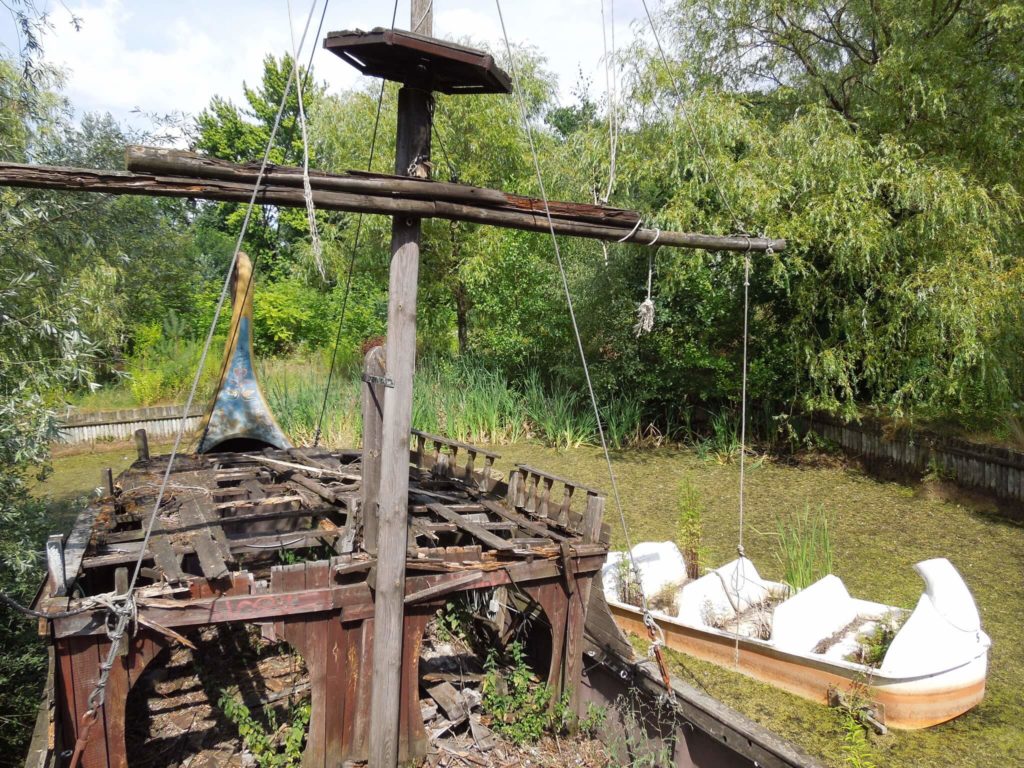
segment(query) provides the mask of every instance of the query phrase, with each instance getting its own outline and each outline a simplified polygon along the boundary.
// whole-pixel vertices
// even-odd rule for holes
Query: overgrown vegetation
[[[782,568],[782,580],[795,591],[800,591],[827,575],[833,572],[833,549],[828,517],[822,504],[814,512],[810,506],[789,515],[776,517],[776,528],[778,539],[776,558]]]
[[[483,684],[483,707],[492,717],[491,728],[515,745],[536,742],[546,732],[552,729],[559,731],[568,723],[569,712],[565,701],[552,702],[553,693],[546,683],[539,680],[528,664],[524,648],[518,641],[513,641],[504,651],[506,666],[500,666],[499,652],[493,649],[488,653],[485,663],[486,673]]]
[[[657,21],[673,72],[667,72],[648,36],[638,35],[622,53],[618,178],[610,203],[636,209],[662,229],[765,232],[788,239],[786,252],[756,258],[752,277],[749,393],[769,413],[811,410],[940,419],[962,429],[1012,430],[1024,395],[1020,318],[1024,301],[1021,212],[1024,15],[1017,0],[888,4],[855,0],[838,10],[783,0],[679,0],[665,5]],[[79,401],[98,382],[109,405],[177,399],[190,376],[243,215],[239,205],[2,189],[0,193],[0,491],[2,588],[25,599],[33,588],[38,513],[24,489],[44,461],[55,414],[66,401]],[[587,399],[561,290],[545,236],[434,220],[425,224],[419,312],[417,426],[467,440],[508,443],[529,434],[559,448],[590,445],[598,426]],[[606,263],[594,243],[566,240],[562,250],[607,434],[615,448],[687,437],[695,413],[715,413],[698,442],[711,474],[736,456],[743,263],[738,257],[663,249],[655,257],[655,331],[638,339],[632,332],[635,308],[646,293],[647,258],[626,245],[611,245]],[[259,356],[317,361],[305,371],[263,381],[290,434],[302,441],[316,430],[318,382],[338,327],[357,218],[344,212],[318,213],[329,279],[321,281],[312,265],[303,211],[261,207],[245,242],[257,269],[255,344]],[[34,0],[15,0],[0,9],[21,31],[18,50],[0,50],[0,159],[119,169],[125,144],[160,139],[126,129],[107,115],[75,115],[60,77],[43,59],[47,21]],[[607,104],[578,87],[575,104],[556,106],[557,83],[536,51],[518,50],[518,70],[550,195],[585,201],[607,176]],[[530,156],[513,99],[441,97],[434,117],[446,146],[444,176],[523,193],[536,192]],[[365,223],[338,353],[342,372],[324,428],[330,442],[353,441],[360,431],[353,383],[363,343],[385,330],[388,219],[369,216]],[[217,97],[185,131],[197,150],[238,162],[259,161],[291,63],[289,57],[270,55],[239,106]],[[365,166],[377,103],[371,88],[334,92],[311,74],[306,93],[313,165],[332,171]],[[14,679],[34,680],[37,661],[16,618],[3,614]],[[301,155],[293,91],[270,160],[295,164]],[[7,700],[16,709],[0,721],[0,736],[20,749],[31,720],[20,701]],[[795,582],[807,583],[805,545],[791,539]],[[396,88],[384,92],[383,125],[395,124]],[[392,171],[394,150],[384,140],[373,170]]]
[[[488,592],[460,596],[448,601],[436,613],[428,629],[436,648],[438,643],[463,649],[473,657],[473,664],[483,659],[483,675],[480,692],[485,723],[508,742],[517,745],[535,744],[545,735],[560,734],[577,722],[569,706],[567,694],[557,701],[545,680],[541,679],[531,666],[526,645],[521,638],[534,630],[527,618],[515,628],[514,639],[506,644],[498,640],[493,623],[481,619],[480,607],[491,600]],[[597,710],[588,710],[587,715],[577,723],[585,733],[598,727],[604,714]]]
[[[854,662],[877,668],[881,666],[886,654],[896,635],[908,616],[901,613],[886,612],[869,631],[861,634],[857,637],[858,648],[846,658]]]
[[[689,477],[685,477],[680,481],[678,496],[678,517],[676,529],[676,541],[685,560],[688,578],[695,579],[700,577],[702,568],[706,561],[706,551],[702,543],[704,505],[699,492]]]
[[[291,717],[288,723],[279,723],[277,712],[274,707],[268,705],[263,708],[262,712],[265,723],[254,717],[249,709],[237,695],[224,691],[218,701],[218,706],[226,718],[235,725],[246,750],[250,753],[255,764],[261,768],[296,768],[301,765],[311,713],[311,706],[308,700],[290,706],[289,713]]]

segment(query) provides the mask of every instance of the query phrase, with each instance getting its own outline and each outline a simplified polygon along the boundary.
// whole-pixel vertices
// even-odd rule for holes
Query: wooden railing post
[[[134,432],[134,438],[137,451],[139,461],[148,461],[150,458],[147,430],[141,427]]]

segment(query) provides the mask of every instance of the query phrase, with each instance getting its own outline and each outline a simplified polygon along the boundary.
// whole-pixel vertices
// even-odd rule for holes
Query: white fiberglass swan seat
[[[735,669],[752,676],[811,699],[827,702],[829,687],[842,689],[865,683],[889,726],[900,728],[922,728],[951,719],[975,706],[983,698],[990,638],[982,631],[977,607],[963,579],[949,561],[939,557],[914,566],[926,587],[913,611],[852,597],[839,577],[830,574],[792,596],[787,585],[762,579],[751,561],[742,557],[693,580],[688,580],[685,560],[672,542],[644,542],[632,549],[641,583],[668,646]],[[642,612],[629,601],[632,569],[625,552],[612,552],[603,571],[603,587],[613,614],[624,629],[643,633]]]

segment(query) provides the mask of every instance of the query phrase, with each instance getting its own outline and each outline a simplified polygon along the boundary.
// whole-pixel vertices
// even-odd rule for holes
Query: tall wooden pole
[[[386,353],[386,369],[394,388],[385,396],[381,443],[381,471],[378,498],[378,555],[376,568],[369,768],[396,768],[399,756],[399,727],[404,611],[404,589],[407,536],[409,452],[416,345],[416,311],[421,227],[419,218],[396,216],[393,220]],[[399,93],[395,173],[402,176],[415,173],[416,166],[429,161],[431,128],[430,94],[425,73],[412,73]],[[411,0],[411,25],[417,33],[428,36],[432,34],[431,0]],[[422,82],[416,82],[418,74],[423,74]]]

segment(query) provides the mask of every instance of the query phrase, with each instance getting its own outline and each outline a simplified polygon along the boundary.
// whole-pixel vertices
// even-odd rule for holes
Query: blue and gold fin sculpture
[[[275,420],[267,404],[255,375],[253,364],[252,339],[253,301],[252,264],[246,254],[239,252],[233,282],[232,316],[216,398],[209,414],[205,419],[197,452],[257,451],[269,447],[284,449],[292,447]]]

